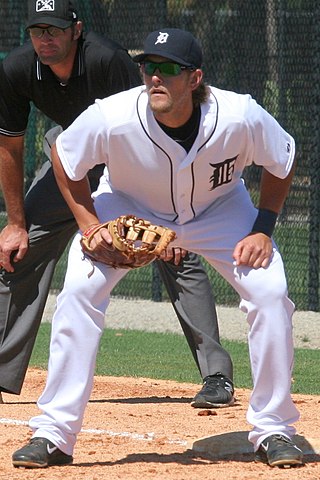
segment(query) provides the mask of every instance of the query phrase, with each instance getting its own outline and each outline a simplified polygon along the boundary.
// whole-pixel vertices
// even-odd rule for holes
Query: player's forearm
[[[260,193],[259,210],[251,231],[251,233],[262,233],[271,238],[273,234],[276,224],[278,215],[282,208],[289,191],[292,182],[292,178],[294,173],[294,169],[292,169],[288,176],[284,179],[280,179],[274,176],[267,171],[263,169],[260,188]]]
[[[71,181],[65,172],[58,155],[55,146],[52,147],[52,160],[53,168],[58,185],[62,194],[73,214],[80,230],[83,231],[87,229],[91,225],[99,223],[93,204],[90,187],[87,177],[79,181]]]
[[[288,194],[292,183],[292,179],[294,174],[294,168],[292,168],[290,172],[286,178],[282,179],[276,177],[265,170],[263,170],[262,175],[260,189],[260,195],[259,208],[273,211],[274,212],[279,213],[281,210]]]
[[[12,139],[12,141],[8,139],[0,139],[0,184],[3,196],[5,201],[7,214],[7,223],[21,228],[25,228],[24,195],[24,179],[23,156],[23,140],[19,139]]]

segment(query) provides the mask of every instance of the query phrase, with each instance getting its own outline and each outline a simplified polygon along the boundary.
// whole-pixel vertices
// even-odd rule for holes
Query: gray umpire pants
[[[16,394],[20,394],[45,306],[56,264],[77,229],[77,225],[70,210],[64,200],[55,181],[51,163],[47,161],[33,182],[26,196],[25,203],[27,225],[29,230],[29,249],[23,260],[15,264],[14,273],[0,272],[0,391]],[[220,372],[232,379],[233,375],[231,358],[220,344],[217,318],[211,285],[199,258],[194,254],[189,254],[178,267],[169,262],[157,261],[160,273],[202,378],[210,374]],[[103,168],[99,166],[92,170],[89,175],[92,190],[96,190]]]

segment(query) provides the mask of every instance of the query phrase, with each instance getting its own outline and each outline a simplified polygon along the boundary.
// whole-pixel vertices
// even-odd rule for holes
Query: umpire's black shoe
[[[303,464],[303,452],[290,440],[285,436],[278,434],[267,437],[261,444],[255,455],[255,462],[262,462],[271,466],[275,466],[287,468],[294,466]]]
[[[56,465],[67,465],[73,463],[73,457],[64,453],[60,450],[51,442],[45,438],[37,437],[30,440],[30,443],[15,452],[12,456],[13,465],[14,467],[37,468],[43,468]]]
[[[195,408],[216,408],[227,407],[233,405],[235,401],[234,396],[234,389],[232,381],[227,377],[220,373],[217,373],[213,375],[206,376],[203,381],[203,386],[199,393],[195,396],[190,405]]]

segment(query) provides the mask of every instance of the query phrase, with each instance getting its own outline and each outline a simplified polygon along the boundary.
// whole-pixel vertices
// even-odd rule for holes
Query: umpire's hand
[[[8,272],[13,272],[14,268],[13,264],[21,260],[22,260],[28,249],[28,235],[27,231],[23,228],[19,227],[15,225],[8,225],[0,232],[0,266]]]

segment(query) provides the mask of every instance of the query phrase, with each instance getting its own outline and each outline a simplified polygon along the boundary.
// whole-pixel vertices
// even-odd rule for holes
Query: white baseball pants
[[[123,196],[107,193],[98,196],[95,203],[101,221],[114,218],[120,214],[131,213],[172,228],[177,232],[176,245],[202,255],[239,293],[241,310],[246,313],[250,329],[248,337],[249,351],[254,385],[247,414],[247,420],[253,427],[248,437],[256,450],[267,435],[279,433],[292,437],[296,431],[292,424],[298,420],[299,414],[291,398],[290,390],[293,361],[292,316],[295,307],[287,295],[287,286],[282,259],[275,245],[271,262],[268,268],[255,270],[247,267],[235,267],[232,256],[236,243],[250,232],[256,216],[256,211],[244,186],[239,186],[234,192],[220,199],[200,216],[185,225],[179,225],[166,222],[145,211]],[[110,293],[119,280],[126,274],[127,270],[116,270],[99,263],[95,264],[93,274],[91,262],[83,258],[77,233],[70,250],[68,266],[64,288],[58,298],[57,308],[53,319],[47,385],[37,404],[43,413],[29,420],[35,436],[48,438],[65,453],[71,455],[82,424],[84,413],[92,388],[97,350],[104,323],[105,311],[108,306]]]

